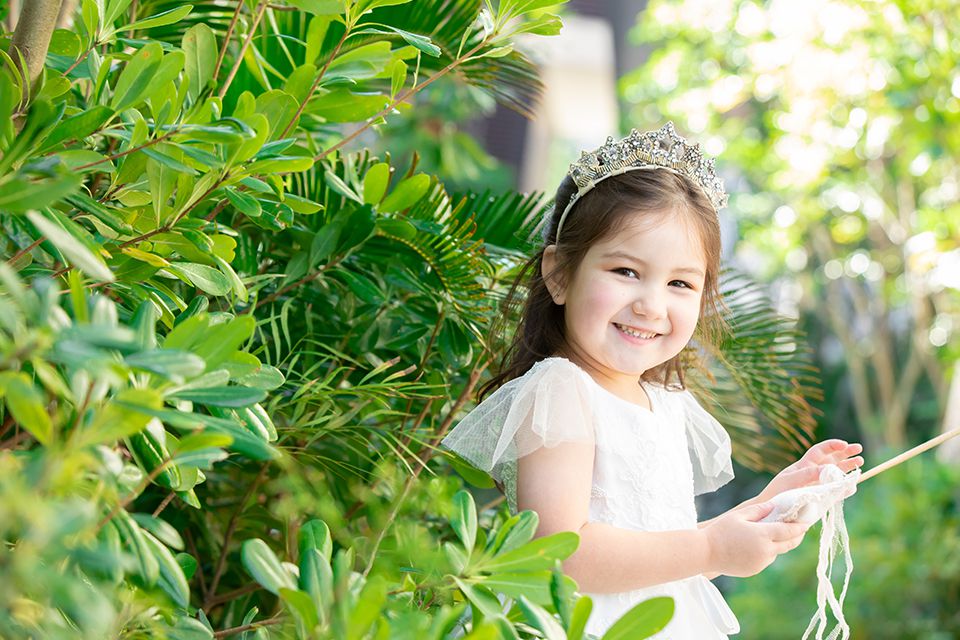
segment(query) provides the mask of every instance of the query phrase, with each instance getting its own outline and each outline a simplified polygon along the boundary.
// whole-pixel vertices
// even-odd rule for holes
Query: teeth
[[[617,328],[623,332],[629,335],[643,339],[650,339],[656,337],[658,334],[654,332],[642,332],[631,329],[625,326],[620,324],[616,324]]]

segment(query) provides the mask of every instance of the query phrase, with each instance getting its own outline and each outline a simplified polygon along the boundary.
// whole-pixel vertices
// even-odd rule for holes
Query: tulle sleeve
[[[552,358],[538,363],[524,375],[505,384],[469,413],[441,442],[443,447],[458,454],[475,467],[488,473],[504,488],[510,503],[514,505],[516,460],[543,447],[553,447],[565,442],[594,443],[594,420],[591,408],[591,389],[584,378],[587,374],[566,359]]]
[[[688,449],[693,468],[695,494],[699,495],[713,491],[730,481],[734,476],[731,459],[731,443],[730,438],[723,426],[701,406],[689,391],[674,392],[684,412]]]

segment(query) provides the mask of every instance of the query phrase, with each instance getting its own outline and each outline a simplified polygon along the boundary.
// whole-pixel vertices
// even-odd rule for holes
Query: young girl
[[[726,205],[726,196],[712,164],[667,125],[663,129],[608,142],[593,153],[584,153],[560,185],[545,233],[545,247],[531,260],[526,305],[503,369],[483,391],[497,389],[444,439],[443,445],[492,475],[505,492],[512,511],[532,509],[539,515],[538,536],[573,530],[580,535],[579,547],[563,568],[595,602],[587,631],[598,636],[634,605],[653,596],[668,595],[675,600],[675,617],[657,638],[713,639],[740,631],[737,620],[709,577],[754,575],[801,542],[808,524],[758,522],[772,510],[767,500],[784,490],[817,483],[821,464],[837,464],[845,473],[862,465],[861,446],[833,439],[816,445],[781,473],[755,498],[710,521],[698,523],[693,496],[718,488],[733,477],[728,434],[684,388],[682,361],[695,350],[684,351],[693,336],[705,341],[718,331],[720,237],[717,210]]]

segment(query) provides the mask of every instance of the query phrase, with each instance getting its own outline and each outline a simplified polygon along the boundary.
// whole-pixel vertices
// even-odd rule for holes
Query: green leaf
[[[191,555],[187,553],[179,553],[175,556],[178,563],[182,568],[187,579],[191,580],[199,565],[195,558]]]
[[[216,38],[210,27],[200,22],[187,30],[182,41],[182,48],[186,56],[185,67],[185,73],[189,82],[187,94],[191,101],[195,102],[205,89],[212,79],[218,53]]]
[[[284,193],[283,203],[296,213],[309,215],[317,212],[325,208],[321,204],[294,194],[288,193]]]
[[[313,115],[319,116],[330,122],[357,122],[366,120],[383,110],[390,102],[389,96],[377,93],[362,94],[354,93],[347,89],[340,88],[324,93],[318,92],[313,100],[309,101],[306,111]]]
[[[169,640],[213,640],[215,637],[213,632],[201,622],[193,618],[185,617],[178,617],[174,625],[164,629]]]
[[[247,571],[259,584],[272,593],[279,596],[281,589],[296,590],[296,585],[292,576],[281,564],[274,553],[265,542],[259,539],[250,539],[243,543],[241,549],[241,560],[244,567]]]
[[[135,513],[130,516],[143,529],[165,545],[181,551],[184,546],[184,542],[178,531],[171,525],[162,519],[143,513]]]
[[[312,66],[316,62],[322,48],[322,44],[330,25],[333,21],[333,16],[315,16],[310,20],[307,31],[305,56],[304,59],[306,64]],[[315,76],[315,67],[314,72],[313,76]]]
[[[198,432],[187,435],[180,440],[176,447],[176,453],[177,455],[210,448],[223,447],[229,446],[233,440],[229,435],[218,433],[202,432]]]
[[[228,386],[226,387],[211,387],[178,392],[169,397],[181,400],[187,400],[201,404],[222,407],[245,407],[265,399],[266,394],[263,390],[239,386]]]
[[[317,548],[305,548],[301,553],[299,567],[300,571],[299,582],[299,587],[310,595],[321,617],[324,617],[325,609],[334,603],[333,575],[329,560]]]
[[[398,94],[405,84],[408,70],[407,64],[402,60],[398,59],[393,63],[393,67],[391,73],[391,96],[395,96]]]
[[[67,260],[87,275],[100,281],[113,282],[116,278],[107,266],[85,246],[71,234],[39,213],[31,211],[26,214],[29,219],[39,231],[63,253]]]
[[[114,114],[114,110],[104,105],[98,105],[87,109],[76,115],[61,121],[46,138],[39,152],[44,152],[52,149],[60,143],[65,141],[82,139],[100,129]]]
[[[182,275],[184,279],[190,282],[203,291],[215,296],[223,296],[231,290],[231,284],[226,276],[216,269],[206,265],[191,263],[178,262],[171,263],[170,270]]]
[[[297,7],[316,16],[338,15],[344,13],[344,0],[288,0],[287,4]]]
[[[174,455],[173,462],[180,468],[183,476],[189,469],[211,469],[214,464],[229,457],[229,453],[222,448],[212,447]],[[217,434],[228,440],[232,445],[233,439],[225,434]]]
[[[154,15],[145,19],[136,21],[116,30],[119,32],[147,29],[159,26],[165,26],[178,22],[192,11],[193,5],[184,5]]]
[[[368,637],[368,631],[378,619],[384,614],[383,608],[387,598],[387,589],[385,580],[379,576],[373,576],[364,586],[354,606],[350,612],[348,624],[350,631],[350,640],[359,640]]]
[[[332,555],[332,541],[328,525],[323,520],[315,519],[309,521],[302,526],[298,534],[298,541],[299,553],[302,555],[311,549],[315,549],[319,551],[324,558],[329,562]]]
[[[77,448],[95,444],[108,443],[137,434],[145,428],[150,420],[150,416],[135,407],[158,407],[162,405],[162,398],[158,392],[152,389],[141,389],[127,388],[119,392],[96,416],[92,422],[71,440]]]
[[[296,616],[300,618],[307,629],[312,630],[319,622],[316,604],[307,592],[293,589],[281,588],[279,590],[281,599],[287,603]]]
[[[512,35],[515,36],[522,33],[528,33],[536,35],[551,36],[559,35],[563,26],[561,20],[558,16],[550,14],[545,14],[520,25],[513,31]]]
[[[133,0],[109,0],[106,2],[98,2],[103,10],[103,25],[107,27],[111,27],[116,19],[117,19],[124,13]]]
[[[205,370],[206,364],[203,359],[187,351],[163,349],[143,351],[126,356],[123,361],[129,366],[135,368],[153,372],[164,376],[178,378],[191,378],[199,375]]]
[[[514,50],[514,46],[512,44],[493,48],[475,56],[475,58],[500,58],[509,55]]]
[[[409,32],[390,25],[381,25],[389,31],[379,28],[365,28],[360,33],[394,33],[401,36],[406,42],[418,50],[433,57],[439,57],[442,52],[440,48],[431,42],[429,37]]]
[[[30,181],[19,178],[12,178],[0,186],[0,211],[9,211],[17,213],[23,213],[33,209],[42,209],[76,192],[81,184],[82,179],[81,175],[69,174],[45,180]]]
[[[127,551],[133,558],[137,572],[141,580],[148,586],[156,584],[160,574],[160,566],[151,546],[147,541],[145,533],[126,511],[121,509],[113,518],[111,522],[118,532],[120,539]]]
[[[675,605],[672,597],[655,597],[640,603],[631,609],[612,625],[602,637],[602,640],[629,640],[647,638],[659,632],[669,623],[673,616]]]
[[[204,358],[207,363],[207,371],[211,371],[217,368],[241,346],[253,333],[257,321],[251,315],[246,315],[235,318],[226,324],[213,325],[204,334],[210,338],[205,340],[193,351]]]
[[[307,171],[313,167],[314,161],[312,157],[304,156],[280,156],[252,162],[247,168],[250,173],[255,174],[261,174],[282,173]]]
[[[357,3],[358,10],[363,12],[370,11],[377,8],[387,6],[392,6],[406,4],[413,0],[362,0]]]
[[[455,454],[447,458],[451,466],[461,477],[474,487],[481,488],[494,488],[496,484],[490,475],[474,467]],[[378,228],[395,237],[411,239],[416,236],[416,229],[407,220],[392,220],[384,218],[377,221]]]
[[[326,262],[330,256],[334,253],[338,245],[340,234],[342,230],[342,224],[335,221],[325,225],[318,230],[313,239],[310,250],[309,258],[308,262],[311,267],[315,267]]]
[[[48,52],[56,55],[60,55],[70,57],[76,57],[80,54],[82,45],[79,36],[72,31],[65,29],[56,29],[53,33],[49,45]]]
[[[234,270],[228,261],[215,253],[211,257],[217,265],[221,272],[228,280],[233,292],[241,302],[246,302],[248,298],[248,292],[243,282]]]
[[[574,601],[577,587],[576,583],[562,572],[562,564],[558,559],[555,563],[550,575],[550,600],[561,619],[565,627],[569,628],[573,616],[572,605]]]
[[[538,605],[532,602],[523,596],[520,596],[517,602],[523,612],[526,619],[532,626],[541,631],[545,640],[566,640],[566,635],[562,627],[552,615]]]
[[[567,628],[567,640],[581,640],[584,634],[587,622],[592,611],[592,599],[588,596],[580,596],[574,605],[569,625]]]
[[[579,536],[572,532],[561,532],[552,535],[536,539],[516,549],[499,554],[492,559],[483,561],[482,568],[488,571],[510,572],[543,570],[552,568],[555,560],[568,558],[576,549],[579,543]],[[482,563],[477,563],[478,568]]]
[[[468,555],[471,554],[476,540],[477,528],[477,520],[476,507],[472,495],[465,490],[461,490],[453,497],[454,509],[451,525],[463,544]]]
[[[531,571],[518,573],[498,573],[482,578],[481,584],[495,592],[504,594],[515,599],[523,596],[540,605],[552,605],[550,586],[551,573],[547,571]],[[571,578],[565,577],[564,583],[565,587],[575,588],[575,583]]]
[[[3,372],[0,376],[0,397],[5,395],[7,406],[14,419],[39,442],[44,445],[51,445],[53,436],[53,424],[44,407],[44,400],[42,394],[33,384],[29,377],[25,373]]]
[[[155,74],[162,60],[163,55],[161,45],[156,42],[151,42],[143,47],[127,62],[117,82],[110,107],[117,112],[123,111],[141,102],[151,90]]]
[[[484,587],[470,584],[458,577],[452,576],[454,581],[463,593],[466,598],[486,617],[496,617],[502,614],[500,603],[496,596]]]
[[[161,151],[158,145],[155,147],[141,149],[141,153],[179,174],[192,175],[197,175],[198,171],[192,167],[188,166],[178,159]],[[176,149],[175,153],[180,153],[179,149]]]
[[[285,382],[285,378],[280,370],[270,365],[262,365],[255,372],[238,377],[236,382],[240,384],[268,391],[278,388]]]
[[[235,208],[250,217],[259,217],[262,213],[262,209],[259,200],[248,193],[242,192],[232,187],[229,187],[224,190],[228,199]]]
[[[326,182],[331,189],[337,193],[355,202],[362,204],[363,200],[346,182],[330,169],[326,169],[324,176]]]
[[[256,112],[265,116],[270,124],[270,132],[267,140],[277,139],[286,130],[293,120],[299,107],[298,99],[284,91],[275,89],[256,96]],[[289,129],[295,129],[295,125]]]
[[[367,171],[363,180],[363,202],[375,205],[380,202],[385,194],[390,178],[390,165],[386,163],[383,162],[372,165]]]
[[[394,212],[406,209],[414,204],[422,198],[428,192],[431,182],[431,177],[425,174],[417,174],[400,182],[397,186],[381,203],[377,210],[384,212]]]

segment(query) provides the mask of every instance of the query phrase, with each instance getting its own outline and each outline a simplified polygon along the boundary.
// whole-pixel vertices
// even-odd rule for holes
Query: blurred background
[[[817,402],[818,438],[839,437],[864,443],[868,468],[904,449],[960,425],[960,159],[960,3],[945,0],[861,2],[830,0],[752,2],[747,0],[625,1],[574,0],[565,6],[561,36],[531,42],[526,52],[541,66],[546,91],[531,120],[452,83],[435,87],[416,133],[435,132],[433,140],[412,140],[427,166],[463,189],[516,189],[551,194],[578,150],[598,147],[607,136],[655,128],[668,119],[715,156],[732,198],[722,215],[727,263],[762,282],[782,313],[799,321],[821,374],[823,399]],[[960,442],[960,438],[869,482],[846,504],[855,566],[846,609],[856,638],[960,638]],[[815,606],[818,531],[813,530],[804,545],[760,576],[723,585],[749,637],[798,638]],[[716,510],[756,489],[762,479],[742,469],[736,487]],[[486,118],[465,119],[481,105]]]

